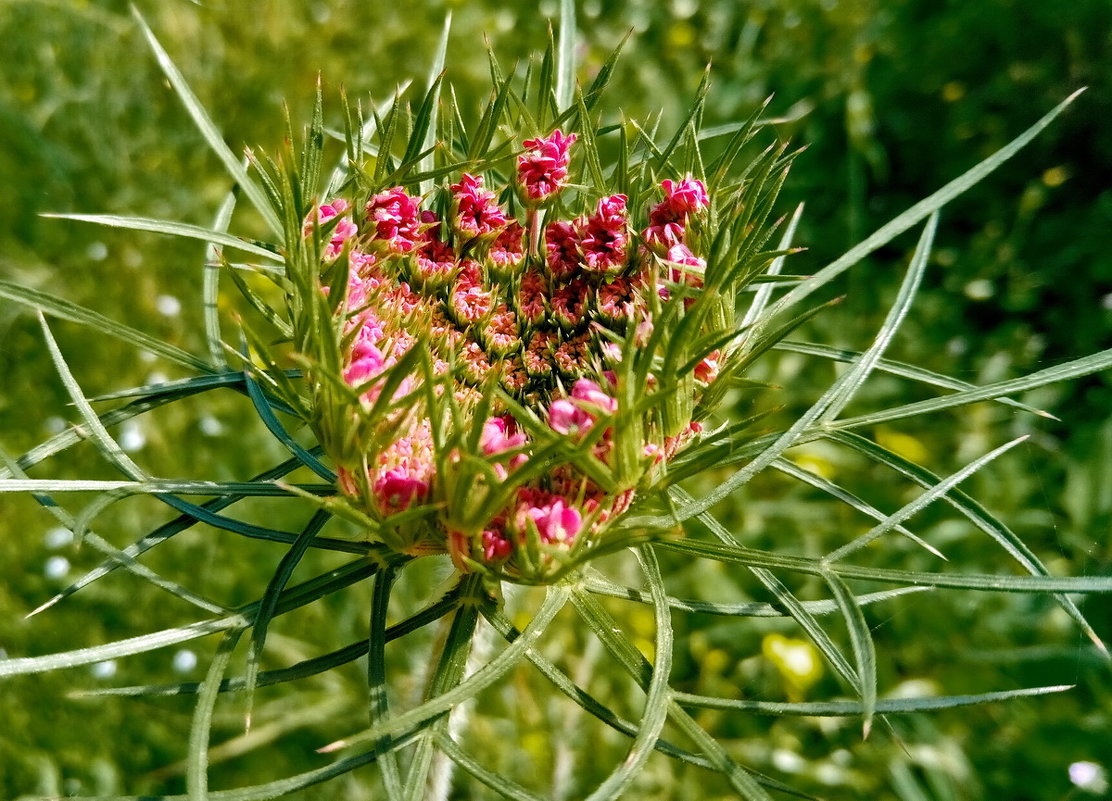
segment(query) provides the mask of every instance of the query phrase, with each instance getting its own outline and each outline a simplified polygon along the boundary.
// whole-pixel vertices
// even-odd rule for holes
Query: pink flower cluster
[[[565,135],[558,128],[549,137],[524,140],[523,145],[526,150],[518,159],[518,179],[527,199],[532,202],[543,202],[560,191],[566,183],[570,158],[570,148],[577,138],[575,133]]]
[[[644,344],[654,328],[650,310],[668,291],[656,285],[660,260],[699,271],[704,264],[688,240],[687,227],[710,203],[704,184],[693,178],[661,182],[663,200],[648,208],[647,224],[638,235],[626,194],[603,196],[578,217],[540,224],[538,206],[549,201],[567,185],[571,148],[577,137],[557,130],[547,137],[526,140],[517,162],[517,190],[525,205],[525,220],[516,220],[479,175],[464,173],[429,205],[446,210],[444,219],[400,185],[351,202],[338,197],[311,212],[304,233],[328,226],[321,256],[323,273],[346,253],[349,281],[337,312],[342,345],[342,380],[350,389],[350,431],[328,431],[321,442],[337,462],[341,489],[350,500],[386,528],[403,511],[411,552],[448,552],[460,569],[491,569],[534,578],[552,566],[555,556],[597,541],[607,525],[635,500],[632,485],[604,490],[571,456],[552,457],[551,438],[566,438],[568,454],[586,450],[605,467],[614,462],[620,419],[615,367],[622,357],[622,337]],[[636,448],[646,472],[672,456],[698,431],[696,423],[681,435],[664,436],[648,421]],[[477,451],[464,459],[459,445],[444,449],[436,404],[451,397],[452,420],[468,420],[478,435],[453,441],[477,443]],[[468,492],[446,492],[449,475],[478,459],[489,462]],[[496,496],[498,507],[478,525],[452,505],[475,503]],[[515,418],[505,403],[490,403],[490,386],[495,383],[532,417],[532,423]],[[703,387],[717,378],[720,356],[717,352],[696,366],[692,375]],[[432,369],[394,373],[415,347],[427,352]],[[541,471],[530,460],[542,446],[555,462]]]

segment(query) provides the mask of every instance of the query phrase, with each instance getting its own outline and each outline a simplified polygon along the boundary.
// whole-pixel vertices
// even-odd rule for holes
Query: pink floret
[[[566,183],[568,166],[570,159],[570,148],[577,138],[575,133],[565,135],[558,128],[549,137],[526,140],[522,143],[527,151],[518,158],[518,178],[527,198],[532,201],[542,201],[560,191]]]

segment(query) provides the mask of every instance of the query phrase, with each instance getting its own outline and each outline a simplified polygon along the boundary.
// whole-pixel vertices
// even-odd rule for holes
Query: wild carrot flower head
[[[567,183],[569,155],[577,134],[559,131],[523,142],[515,179],[526,202],[518,217],[498,203],[512,188],[492,182],[495,172],[458,173],[419,197],[406,185],[328,201],[308,216],[314,225],[333,225],[319,269],[323,281],[340,253],[349,253],[345,303],[334,303],[342,394],[332,381],[319,380],[320,442],[338,465],[341,491],[386,545],[408,553],[448,552],[457,566],[526,581],[544,581],[599,544],[671,462],[699,438],[702,399],[722,395],[715,387],[731,357],[721,327],[731,325],[734,291],[728,303],[703,288],[708,236],[691,236],[690,225],[710,204],[710,193],[699,178],[669,178],[637,188],[636,196],[651,200],[631,207],[630,195],[582,188],[553,200]],[[334,221],[360,207],[364,218],[344,225]],[[681,335],[672,336],[686,316],[692,316]]]

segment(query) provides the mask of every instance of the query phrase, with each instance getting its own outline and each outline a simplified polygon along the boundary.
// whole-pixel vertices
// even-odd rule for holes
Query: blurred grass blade
[[[557,47],[555,71],[555,94],[558,111],[562,112],[572,105],[575,89],[576,56],[575,51],[577,41],[575,0],[560,0],[560,22]],[[586,120],[582,120],[584,126],[590,123]]]
[[[417,173],[429,173],[435,168],[435,157],[432,150],[437,143],[439,112],[439,90],[433,95],[427,128],[422,140],[421,151],[429,153],[417,163]],[[429,72],[426,89],[431,93],[434,87],[439,87],[442,73],[444,72],[452,20],[452,13],[450,9],[445,15],[442,31]],[[433,189],[432,178],[420,181],[419,194],[423,196],[428,195]]]
[[[505,777],[482,766],[480,762],[461,748],[448,732],[440,731],[433,735],[436,747],[457,765],[480,782],[495,791],[501,797],[518,801],[546,801],[543,797],[535,794]]]
[[[131,10],[149,44],[152,49],[161,68],[207,143],[223,164],[229,174],[241,188],[273,233],[280,238],[283,234],[283,228],[280,220],[265,193],[251,177],[238,156],[226,145],[222,136],[193,92],[136,7],[132,5]]]

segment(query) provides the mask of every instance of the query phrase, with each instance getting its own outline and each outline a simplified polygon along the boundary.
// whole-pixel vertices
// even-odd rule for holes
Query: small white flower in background
[[[70,563],[68,559],[62,556],[56,555],[48,558],[44,565],[44,575],[49,579],[56,580],[64,578],[68,573],[70,569]]]
[[[213,437],[219,436],[224,433],[224,425],[218,418],[212,415],[203,415],[198,422],[198,426],[202,434],[206,436]]]
[[[156,308],[160,314],[169,317],[173,317],[179,315],[182,307],[181,302],[177,297],[167,294],[163,294],[156,297]]]
[[[89,259],[93,261],[103,261],[108,255],[108,247],[102,242],[97,241],[90,243],[86,250],[86,254]]]
[[[96,663],[91,666],[90,671],[95,678],[100,679],[107,679],[113,677],[117,671],[117,664],[115,660],[108,660]]]
[[[186,649],[181,649],[174,654],[173,661],[173,669],[179,673],[187,673],[193,670],[196,666],[198,662],[197,655],[192,650]]]
[[[1098,795],[1103,795],[1109,788],[1109,783],[1106,771],[1102,765],[1089,761],[1079,761],[1071,764],[1068,770],[1071,783],[1080,789]]]
[[[65,419],[59,416],[50,416],[44,420],[43,425],[44,430],[49,434],[59,434],[67,428],[67,423]]]
[[[118,440],[120,446],[124,451],[129,453],[138,451],[144,447],[147,441],[146,436],[139,423],[133,420],[125,421],[121,426]]]
[[[43,540],[46,548],[54,550],[69,546],[73,542],[74,536],[72,531],[63,527],[54,527],[45,532]]]

